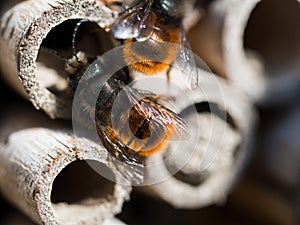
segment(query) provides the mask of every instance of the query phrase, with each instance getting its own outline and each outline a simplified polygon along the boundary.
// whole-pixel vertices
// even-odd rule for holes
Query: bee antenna
[[[43,52],[48,53],[54,56],[55,56],[60,59],[66,62],[69,60],[63,56],[56,51],[50,48],[44,46],[40,46],[42,47],[40,48]]]
[[[86,19],[82,19],[78,21],[74,29],[72,37],[72,50],[73,56],[75,56],[78,61],[78,59],[76,53],[77,53],[76,46],[76,36],[79,28],[82,24],[86,22],[90,22],[90,21]]]

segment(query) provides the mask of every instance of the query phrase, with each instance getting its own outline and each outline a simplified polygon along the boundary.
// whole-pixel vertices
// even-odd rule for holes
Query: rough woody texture
[[[0,54],[7,56],[1,58],[0,63],[3,73],[8,81],[20,92],[25,96],[28,96],[31,101],[37,109],[41,109],[47,113],[51,118],[70,118],[71,106],[71,98],[65,93],[61,94],[53,93],[48,89],[47,84],[54,84],[59,87],[64,85],[65,79],[62,79],[53,68],[49,68],[43,64],[37,63],[38,54],[43,40],[51,30],[61,24],[66,20],[82,18],[97,22],[102,28],[107,27],[113,22],[116,17],[117,13],[104,6],[104,3],[111,7],[111,1],[103,1],[103,2],[95,0],[91,1],[85,0],[81,1],[63,0],[31,0],[20,3],[6,13],[1,17],[0,38]],[[185,4],[186,15],[184,21],[184,26],[187,30],[200,19],[203,13],[193,7],[194,0]]]
[[[250,100],[244,96],[244,92],[249,93],[254,89],[259,90],[253,98],[259,98],[265,84],[258,81],[261,77],[260,72],[257,78],[253,78],[247,67],[244,71],[232,66],[235,62],[239,67],[245,64],[234,58],[236,53],[242,50],[240,35],[245,27],[246,19],[238,27],[228,11],[235,9],[244,16],[256,5],[246,1],[238,8],[239,1],[217,1],[212,5],[210,13],[205,20],[213,33],[212,38],[206,33],[202,31],[205,40],[202,44],[207,45],[204,54],[209,56],[212,61],[215,55],[218,61],[214,69],[229,80],[215,78],[214,74],[201,71],[200,88],[188,93],[193,101],[188,102],[178,96],[175,105],[179,112],[195,104],[203,105],[208,104],[210,110],[225,111],[225,117],[215,112],[200,111],[191,117],[184,118],[192,124],[196,120],[198,125],[190,126],[192,134],[197,141],[188,143],[178,154],[172,154],[176,149],[176,144],[171,144],[167,150],[149,158],[148,163],[153,164],[158,161],[164,161],[160,165],[147,171],[148,181],[155,184],[148,187],[151,191],[177,208],[197,208],[224,201],[237,178],[249,154],[248,147],[251,137],[251,130],[255,115]],[[107,153],[102,149],[94,150],[101,147],[89,143],[81,148],[75,148],[75,139],[70,135],[62,131],[53,131],[46,129],[31,129],[14,133],[2,147],[3,168],[3,180],[8,179],[5,175],[10,174],[13,179],[0,186],[5,196],[27,214],[31,218],[40,223],[60,223],[64,224],[71,219],[77,219],[86,224],[96,223],[102,219],[104,214],[111,215],[118,211],[122,201],[117,197],[113,200],[115,209],[110,208],[102,204],[87,207],[83,205],[75,206],[62,203],[52,205],[50,201],[52,182],[62,169],[72,162],[79,159],[94,160],[104,163],[114,171],[114,167],[107,164]],[[53,118],[70,118],[70,102],[49,91],[37,78],[38,73],[47,78],[55,71],[50,68],[37,66],[37,56],[43,40],[49,32],[63,22],[70,19],[85,18],[96,22],[102,27],[110,25],[115,18],[115,14],[98,1],[72,1],[68,0],[52,1],[33,0],[22,3],[6,13],[1,21],[0,54],[8,55],[0,61],[5,75],[12,83],[17,84],[18,76],[22,82],[18,90],[23,88],[36,108],[43,110]],[[186,29],[196,22],[201,13],[196,11],[194,15],[184,21]],[[116,184],[114,193],[126,196],[127,192]],[[239,38],[240,43],[227,40],[226,35]],[[167,179],[157,183],[157,174]],[[239,84],[239,78],[250,87],[245,87]],[[233,23],[236,28],[231,31],[226,31]],[[10,197],[10,191],[17,192],[14,196]],[[171,155],[168,160],[163,160],[167,154]],[[198,38],[194,35],[196,42],[201,46]],[[80,213],[80,217],[73,218]],[[234,43],[239,46],[230,46]],[[170,81],[174,81],[173,75]],[[262,85],[261,89],[256,85]],[[101,217],[95,218],[96,214]],[[186,162],[181,161],[188,158]],[[259,62],[254,60],[259,66]],[[177,173],[173,174],[174,169]]]
[[[131,188],[122,186],[116,183],[111,183],[102,179],[103,184],[99,185],[97,178],[80,173],[81,169],[75,171],[74,166],[68,169],[68,173],[72,173],[72,169],[74,169],[73,179],[80,179],[80,177],[84,177],[86,185],[95,186],[94,192],[77,202],[51,202],[50,196],[56,195],[61,192],[64,193],[72,192],[73,187],[77,193],[76,197],[81,195],[80,191],[77,191],[78,186],[74,187],[67,184],[56,187],[53,192],[53,182],[63,173],[63,169],[75,162],[77,163],[81,160],[95,161],[104,165],[110,169],[115,179],[120,181],[119,173],[116,170],[107,160],[107,151],[98,145],[86,140],[82,140],[81,144],[85,146],[83,150],[78,144],[80,140],[75,140],[73,136],[66,131],[59,131],[42,128],[32,128],[13,133],[10,135],[6,142],[0,145],[0,188],[4,197],[23,212],[34,221],[40,224],[102,224],[103,220],[111,217],[115,214],[120,212],[123,202],[128,199]],[[110,191],[109,183],[113,189]],[[68,182],[75,182],[71,180]]]
[[[70,102],[52,93],[44,86],[40,82],[37,78],[37,73],[50,73],[42,75],[45,77],[52,77],[53,70],[41,68],[41,71],[38,71],[36,62],[38,54],[42,41],[51,30],[58,25],[67,20],[84,18],[98,23],[102,28],[112,23],[115,18],[116,14],[106,7],[99,1],[94,0],[92,1],[84,0],[80,1],[64,0],[31,0],[20,3],[5,13],[1,19],[0,36],[0,54],[6,57],[1,57],[0,63],[2,71],[8,81],[24,94],[28,96],[36,108],[44,110],[47,114],[53,118],[70,118]]]

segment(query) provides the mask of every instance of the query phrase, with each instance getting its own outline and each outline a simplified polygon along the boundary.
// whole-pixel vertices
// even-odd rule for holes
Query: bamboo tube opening
[[[213,115],[229,125],[229,126],[234,132],[238,132],[236,123],[230,114],[230,113],[223,109],[215,103],[211,103],[203,101],[205,102],[200,102],[188,107],[183,110],[180,114],[185,120],[189,120],[189,118],[197,118],[192,115],[194,112],[194,108],[196,108],[197,116],[200,121]],[[179,170],[172,176],[176,179],[182,182],[190,185],[196,187],[202,184],[213,174],[209,170],[209,165],[207,170],[200,170],[201,157],[200,157],[198,167],[193,161],[189,166],[189,161],[183,168],[179,169],[177,168],[180,164],[177,165],[175,160],[169,160],[171,161],[166,160],[166,167],[171,174],[174,170]],[[233,152],[233,161],[238,159],[237,154]],[[190,154],[195,156],[198,154],[195,152]],[[239,142],[234,144],[237,146],[240,146]],[[168,154],[166,150],[165,159]],[[204,117],[200,115],[206,115]],[[234,146],[233,149],[237,149]],[[207,144],[203,142],[202,144]],[[192,151],[197,151],[196,149]],[[203,157],[205,154],[203,152]]]
[[[196,109],[198,113],[206,113],[204,112],[212,113],[220,118],[229,124],[233,129],[237,129],[237,125],[235,120],[233,118],[230,113],[220,107],[217,103],[210,102],[200,102],[195,104]],[[189,112],[190,111],[189,108],[182,110],[182,114],[185,114]]]
[[[103,198],[109,198],[109,196],[113,195],[114,187],[115,184],[99,175],[88,163],[92,163],[97,169],[104,171],[112,177],[114,176],[112,172],[103,164],[99,162],[95,161],[87,160],[81,160],[79,161],[75,161],[70,164],[63,169],[58,175],[55,179],[53,185],[51,195],[51,202],[54,204],[62,202],[65,202],[69,204],[73,204],[94,205],[102,201]]]
[[[94,22],[87,21],[81,24],[76,32],[74,42],[75,52],[72,52],[73,33],[77,23],[81,20],[77,19],[69,19],[50,30],[50,31],[44,39],[40,47],[37,59],[37,80],[52,93],[57,96],[61,96],[62,100],[67,100],[71,98],[67,72],[65,71],[66,65],[66,61],[79,51],[83,51],[88,56],[93,58],[104,53],[113,47],[113,45],[107,33]]]
[[[116,13],[107,8],[101,1],[95,0],[84,0],[80,1],[64,0],[29,0],[22,2],[6,12],[1,18],[0,31],[0,54],[7,56],[0,59],[1,69],[6,80],[17,90],[31,101],[36,108],[44,111],[52,118],[71,118],[71,102],[68,96],[66,100],[65,90],[68,83],[65,74],[60,72],[64,70],[63,62],[57,69],[55,61],[50,58],[49,54],[45,57],[40,56],[38,63],[37,61],[38,55],[41,51],[41,45],[46,43],[54,45],[56,42],[61,43],[66,40],[65,44],[69,47],[72,45],[71,33],[75,29],[67,24],[76,25],[76,20],[82,19],[95,22],[92,24],[84,24],[79,28],[77,41],[81,42],[86,33],[90,38],[89,32],[99,29],[102,31],[98,34],[98,38],[94,38],[92,42],[87,41],[83,41],[98,53],[102,53],[94,43],[98,43],[99,45],[108,47],[111,46],[99,37],[105,36],[101,29],[110,26],[116,17]],[[65,22],[63,21],[74,20],[73,22]],[[53,50],[58,50],[63,46],[58,46],[59,48]],[[52,32],[52,37],[47,35]],[[55,31],[57,26],[59,32]],[[68,59],[72,54],[66,56]],[[71,53],[73,49],[68,49]],[[40,65],[46,64],[46,67]]]
[[[146,181],[152,184],[149,188],[143,189],[152,194],[156,194],[176,208],[197,208],[224,202],[238,178],[246,161],[251,153],[250,149],[252,128],[255,121],[256,115],[251,103],[248,98],[238,89],[232,88],[228,81],[222,78],[212,77],[210,73],[201,70],[200,77],[201,83],[201,87],[189,92],[189,98],[191,99],[190,103],[185,96],[177,96],[176,103],[181,116],[187,125],[190,131],[190,135],[187,140],[175,141],[170,141],[166,150],[159,153],[155,154],[147,159],[147,165],[153,165],[151,169],[147,170]]]
[[[16,132],[10,135],[5,143],[0,143],[0,177],[3,182],[0,182],[0,190],[5,198],[38,224],[101,224],[106,219],[120,212],[123,203],[128,197],[131,187],[118,184],[122,179],[116,169],[107,159],[107,151],[96,144],[85,139],[79,144],[70,133],[42,128],[31,128]],[[99,176],[105,172],[111,181],[114,177],[116,182],[110,182]],[[86,149],[81,148],[82,143]]]
[[[51,195],[51,200],[53,211],[53,215],[56,220],[62,224],[68,223],[77,223],[80,217],[82,221],[86,218],[90,218],[89,210],[92,211],[96,209],[102,203],[109,202],[114,195],[115,187],[115,183],[104,178],[97,172],[98,170],[105,171],[105,173],[111,177],[114,177],[113,172],[106,166],[104,164],[94,160],[79,160],[72,162],[63,169],[55,178],[52,186]]]
[[[288,0],[284,1],[278,0],[261,0],[256,6],[251,13],[244,32],[244,46],[246,55],[249,50],[250,50],[255,52],[263,61],[266,73],[265,75],[270,78],[280,76],[292,76],[300,71],[299,61],[300,57],[300,44],[299,46],[300,32],[298,28],[300,25],[300,4],[295,0]]]
[[[266,104],[280,104],[285,103],[292,98],[297,98],[300,83],[299,74],[300,68],[298,64],[300,54],[298,41],[300,37],[300,33],[297,28],[300,20],[300,8],[299,1],[295,0],[289,0],[285,1],[277,0],[250,0],[248,1],[221,1],[213,7],[215,11],[225,8],[223,15],[222,36],[222,54],[229,79],[237,86],[241,88],[255,101]],[[224,2],[226,7],[222,3]]]

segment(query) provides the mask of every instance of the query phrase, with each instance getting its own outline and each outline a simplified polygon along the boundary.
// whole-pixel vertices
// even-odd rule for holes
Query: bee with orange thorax
[[[121,173],[128,179],[134,183],[141,183],[143,177],[142,175],[146,157],[158,151],[166,148],[169,140],[176,140],[184,138],[188,133],[188,129],[182,118],[173,111],[162,105],[160,101],[161,97],[151,92],[130,87],[131,79],[127,66],[112,75],[106,80],[107,75],[104,69],[112,62],[103,60],[103,58],[91,56],[85,52],[76,50],[75,41],[76,34],[78,30],[83,23],[90,22],[87,20],[80,20],[76,25],[73,32],[72,41],[73,56],[68,60],[55,51],[45,47],[45,51],[58,57],[66,62],[65,70],[68,75],[70,91],[75,95],[73,105],[77,109],[73,111],[73,119],[81,126],[83,133],[92,126],[95,126],[102,143],[109,153],[110,159],[114,162]],[[92,102],[95,97],[95,93],[99,93],[95,104]]]
[[[147,75],[154,75],[165,70],[169,79],[169,71],[173,63],[176,62],[180,68],[184,69],[187,75],[187,83],[190,88],[194,88],[198,86],[198,78],[195,62],[184,32],[182,28],[183,10],[184,4],[184,0],[147,0],[145,1],[135,1],[129,5],[125,5],[125,9],[120,15],[111,28],[111,32],[116,39],[124,40],[125,46],[123,52],[124,61],[128,64],[129,68],[135,71],[141,72]],[[134,45],[134,42],[140,42],[144,45]]]
[[[130,81],[129,74],[126,68],[117,72],[102,84],[99,84],[98,79],[101,74],[97,74],[97,71],[88,71],[92,76],[86,81],[88,92],[84,88],[80,94],[80,101],[78,105],[83,109],[83,113],[95,113],[95,120],[97,132],[104,146],[110,154],[112,161],[115,162],[120,172],[133,183],[140,183],[142,180],[143,169],[145,165],[145,157],[146,157],[158,151],[166,148],[169,140],[178,140],[188,135],[188,128],[180,116],[160,103],[160,97],[150,92],[133,88],[128,84]],[[93,111],[87,101],[92,98],[93,93],[97,93],[100,88],[100,92],[96,103],[96,107]],[[80,117],[85,116],[81,113]]]

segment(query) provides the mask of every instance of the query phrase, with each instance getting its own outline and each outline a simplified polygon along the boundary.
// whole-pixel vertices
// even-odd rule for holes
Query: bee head
[[[183,13],[183,9],[182,11],[184,1],[182,0],[158,0],[157,2],[157,6],[161,8],[167,15],[168,17],[177,19],[181,19]]]

